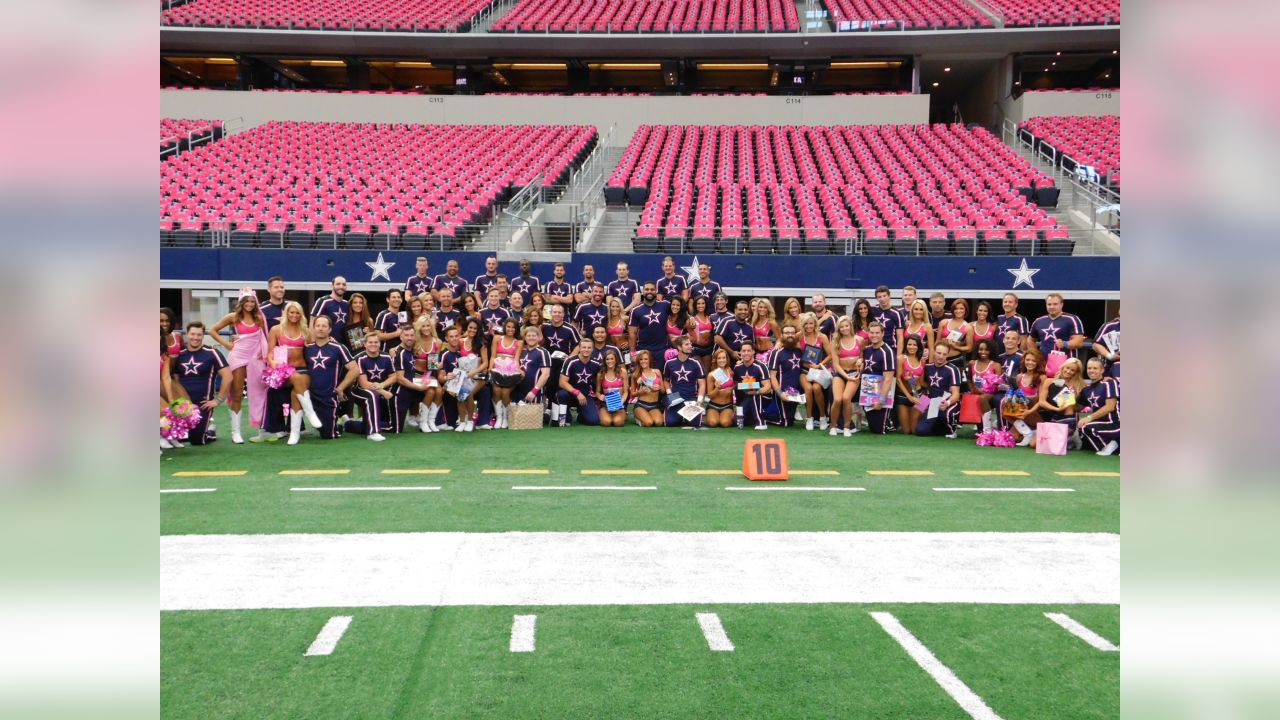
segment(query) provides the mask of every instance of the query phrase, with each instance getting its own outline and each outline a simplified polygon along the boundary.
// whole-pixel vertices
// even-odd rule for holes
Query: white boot
[[[164,438],[165,437],[160,437],[160,449],[173,449],[173,446],[170,441]]]
[[[236,444],[243,444],[244,440],[241,433],[241,412],[235,411],[229,411],[231,427],[231,432],[232,442]]]
[[[419,403],[417,422],[417,425],[422,433],[429,433],[433,431],[428,421],[429,415],[428,406],[424,403]]]
[[[436,422],[441,405],[437,404],[432,404],[427,407],[427,416],[426,421],[431,432],[439,432],[440,429]]]
[[[509,405],[500,403],[498,406],[498,428],[502,429],[506,429],[509,427],[508,422]]]
[[[1024,436],[1032,434],[1032,429],[1024,420],[1016,420],[1013,424],[1015,429]]]
[[[988,411],[982,415],[983,430],[986,431],[990,430],[994,428],[994,411]]]
[[[321,425],[320,419],[313,406],[309,391],[297,395],[305,416],[306,420],[312,429],[319,429]]]
[[[1031,432],[1025,435],[1017,444],[1018,447],[1024,447],[1029,446],[1035,435],[1035,431],[1031,429]]]
[[[287,445],[295,445],[299,443],[303,422],[303,413],[295,411],[290,413],[289,420],[290,430]]]

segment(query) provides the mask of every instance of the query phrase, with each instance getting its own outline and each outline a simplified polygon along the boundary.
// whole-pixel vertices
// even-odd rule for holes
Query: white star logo
[[[677,284],[672,281],[670,281],[663,285],[663,293],[668,296],[672,296],[677,294]]]
[[[585,370],[577,373],[578,382],[582,385],[586,385],[590,383],[591,377],[591,373]]]
[[[791,369],[799,369],[801,364],[801,359],[797,357],[793,357],[789,359],[791,365]]]
[[[698,268],[700,264],[697,257],[695,255],[690,266],[681,266],[681,270],[686,274],[688,283],[692,284],[698,280]]]
[[[197,362],[192,358],[187,362],[182,364],[184,371],[184,375],[197,375],[199,369],[203,363]]]
[[[531,355],[527,353],[519,361],[523,371],[527,372],[531,361]]]
[[[322,354],[318,354],[311,358],[312,365],[312,369],[327,369],[327,364],[328,356]]]
[[[420,279],[414,281],[415,294],[422,294],[428,290],[429,286],[426,280]],[[374,264],[366,263],[372,266]],[[377,277],[376,271],[374,277]]]
[[[335,324],[345,324],[345,320],[347,316],[347,312],[340,308],[334,311],[333,316]]]
[[[564,338],[557,334],[554,334],[549,336],[549,345],[558,350],[562,350],[564,346]]]
[[[371,381],[381,381],[383,378],[384,369],[377,366],[375,366],[366,371],[366,373]]]
[[[1055,325],[1051,324],[1041,329],[1042,336],[1041,340],[1056,340],[1058,339],[1057,335],[1059,331],[1059,327]]]
[[[364,263],[372,270],[371,282],[381,277],[390,282],[389,271],[396,263],[384,261],[383,255],[379,251],[376,262],[368,262]]]
[[[743,344],[747,342],[749,336],[741,331],[735,330],[734,335],[734,342],[733,347],[740,348]]]
[[[654,325],[659,324],[661,320],[660,314],[655,310],[651,310],[643,316],[648,322],[647,324],[651,326]]]
[[[601,312],[598,311],[585,314],[588,319],[591,326],[599,325],[603,322],[605,315]]]
[[[690,381],[691,370],[681,367],[683,368],[678,369],[673,373],[677,381],[682,383]]]
[[[939,374],[931,374],[929,378],[929,383],[931,387],[941,387],[942,376]]]
[[[1024,284],[1034,289],[1033,276],[1041,270],[1029,268],[1026,259],[1022,258],[1019,268],[1011,268],[1006,270],[1014,276],[1012,288],[1015,289]]]

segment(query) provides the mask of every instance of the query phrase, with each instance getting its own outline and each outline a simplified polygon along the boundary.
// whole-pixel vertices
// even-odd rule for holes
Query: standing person
[[[630,365],[632,360],[627,316],[624,311],[623,304],[619,298],[611,297],[607,302],[609,313],[605,326],[607,338],[607,342],[617,348],[625,365]]]
[[[182,350],[184,343],[183,334],[177,328],[176,316],[172,310],[166,307],[160,307],[160,333],[165,345],[168,370],[170,374],[177,371],[172,367],[172,361]]]
[[[1003,314],[999,315],[995,320],[999,333],[1003,336],[1011,330],[1016,331],[1019,335],[1021,344],[1019,349],[1023,352],[1029,349],[1033,344],[1030,337],[1030,321],[1018,312],[1019,297],[1014,293],[1008,292],[1003,295],[1002,302]]]
[[[749,343],[744,343],[739,349],[740,361],[732,368],[736,384],[759,383],[759,388],[736,389],[737,407],[736,413],[741,417],[741,427],[753,427],[758,431],[768,429],[763,414],[763,399],[773,391],[769,369],[755,357],[754,347]]]
[[[634,355],[635,370],[632,376],[633,383],[632,394],[636,400],[634,415],[638,424],[643,427],[662,427],[664,418],[660,405],[662,384],[661,372],[654,367],[652,354],[646,350],[638,350]]]
[[[743,343],[754,342],[754,333],[750,323],[749,306],[747,302],[740,300],[734,305],[734,316],[720,323],[715,330],[714,341],[717,347],[724,349],[735,362],[739,362],[738,351],[734,348],[740,348]]]
[[[916,287],[912,285],[905,285],[902,290],[902,304],[897,309],[899,317],[899,327],[903,328],[907,325],[911,315],[911,311],[914,304],[918,298],[918,291]]]
[[[952,301],[951,310],[951,316],[940,323],[937,330],[938,344],[945,340],[947,344],[950,363],[956,366],[961,373],[961,380],[964,380],[969,353],[973,348],[973,327],[968,321],[968,303],[964,299],[958,298]]]
[[[832,403],[830,436],[836,436],[843,421],[843,436],[850,437],[857,429],[857,421],[854,416],[854,400],[860,388],[860,368],[862,361],[862,342],[854,332],[852,319],[845,315],[837,321],[835,334],[830,340],[827,355],[831,358],[832,382]]]
[[[666,353],[671,355],[670,350],[677,350],[680,338],[688,334],[688,320],[685,301],[679,297],[675,297],[669,303],[669,311],[666,323],[666,330],[670,351]]]
[[[607,285],[607,296],[619,298],[623,303],[625,309],[629,311],[639,303],[640,286],[636,280],[629,277],[629,267],[627,262],[618,262],[616,268],[616,279]]]
[[[686,337],[679,342],[676,356],[666,362],[663,369],[664,387],[667,394],[668,404],[664,417],[665,425],[669,427],[683,426],[689,429],[698,429],[703,427],[705,413],[697,415],[691,421],[685,418],[678,412],[685,403],[702,403],[706,401],[705,380],[700,363],[691,357],[692,342]]]
[[[670,303],[657,299],[656,285],[652,282],[646,282],[642,291],[642,303],[630,311],[628,323],[629,344],[633,351],[644,350],[649,352],[654,363],[659,364],[665,363],[665,350],[670,347],[666,328],[671,312]]]
[[[837,318],[833,312],[827,306],[827,301],[824,294],[818,293],[811,296],[811,305],[814,314],[817,319],[819,332],[828,337],[834,335]]]
[[[770,386],[774,390],[782,428],[790,427],[794,424],[796,410],[799,403],[783,397],[803,397],[800,382],[802,373],[803,353],[799,345],[798,335],[794,328],[788,327],[782,329],[779,347],[771,353],[769,366],[770,372]],[[739,358],[739,364],[745,364],[746,358]]]
[[[204,347],[205,327],[201,321],[192,321],[187,325],[184,345],[174,360],[173,370],[188,398],[202,410],[200,422],[188,433],[188,441],[193,445],[203,445],[213,440],[207,430],[214,411],[220,403],[227,402],[229,389],[232,385],[232,374],[222,353],[216,349]],[[215,395],[215,377],[220,378],[221,391]]]
[[[420,318],[426,316],[425,306],[420,296],[411,296],[401,305],[406,314],[406,321],[416,325]]]
[[[459,276],[459,263],[451,258],[446,265],[446,270],[444,274],[435,276],[433,280],[432,291],[438,298],[440,291],[448,289],[456,300],[470,294],[470,288],[468,282],[463,278]]]
[[[1058,370],[1054,377],[1045,377],[1041,382],[1039,402],[1031,408],[1039,413],[1041,423],[1050,422],[1067,424],[1071,432],[1073,449],[1079,447],[1081,442],[1076,433],[1076,417],[1079,406],[1078,401],[1084,390],[1084,372],[1080,361],[1074,358],[1068,358]],[[1036,448],[1037,438],[1033,434],[1030,445]]]
[[[341,340],[345,339],[345,330],[350,310],[349,304],[345,297],[347,282],[344,276],[335,276],[331,283],[331,293],[316,300],[309,314],[311,326],[310,330],[312,335],[316,334],[314,325],[316,318],[323,315],[330,319],[330,337],[337,338]]]
[[[228,350],[227,362],[231,372],[231,383],[228,394],[232,441],[236,444],[242,444],[241,423],[242,398],[247,386],[250,414],[250,426],[260,429],[266,405],[266,387],[262,380],[262,371],[265,367],[267,350],[265,320],[259,308],[256,294],[251,290],[244,288],[235,309],[213,326],[210,331],[214,339]],[[232,325],[235,335],[234,343],[222,337],[220,330]],[[260,436],[265,440],[265,434],[260,432]]]
[[[268,302],[262,305],[262,311],[266,321],[266,327],[268,332],[280,322],[285,308],[285,284],[283,278],[279,276],[273,276],[267,280],[268,296]]]
[[[514,317],[508,317],[503,321],[500,332],[494,334],[490,355],[492,359],[490,381],[493,387],[494,405],[496,412],[496,429],[508,428],[507,419],[512,400],[512,390],[524,379],[519,360],[523,352],[523,342],[518,335],[519,323]]]
[[[494,287],[487,291],[486,304],[480,311],[479,315],[484,327],[484,334],[489,337],[501,334],[503,324],[508,319],[512,317],[509,310],[501,305],[500,289]]]
[[[437,383],[443,388],[452,379],[464,373],[474,376],[478,368],[470,372],[461,368],[463,353],[461,342],[462,329],[457,325],[446,330],[444,348],[440,355],[440,367],[437,377]],[[457,397],[451,402],[442,402],[445,413],[445,422],[437,425],[437,429],[444,430],[450,428],[449,405],[453,404],[456,411],[456,417],[452,418],[456,432],[466,432],[473,428],[471,424],[474,411],[475,399],[474,393],[468,392],[462,397]],[[476,356],[473,352],[469,356]]]
[[[470,414],[463,416],[460,421],[465,420],[466,428],[462,432],[473,432],[478,422],[481,430],[490,430],[492,388],[487,380],[490,363],[490,356],[481,320],[474,318],[468,318],[463,325],[460,343],[460,356],[464,358],[475,356],[478,361],[477,367],[467,372],[475,383],[469,401],[469,408],[475,413],[474,417]]]
[[[423,433],[437,432],[441,429],[436,422],[443,405],[443,389],[438,380],[441,354],[444,348],[436,333],[437,325],[428,318],[421,318],[419,322],[411,327],[413,331],[413,341],[408,347],[411,351],[412,373],[404,373],[416,387],[407,389],[421,391],[422,396],[419,401],[418,412],[418,426]],[[410,392],[405,399],[413,396]],[[400,364],[403,368],[403,357]]]
[[[521,325],[522,328],[531,326],[541,328],[544,323],[544,318],[542,313],[539,308],[531,306],[524,309]]]
[[[751,304],[752,315],[750,321],[755,342],[756,354],[766,364],[768,360],[768,354],[776,344],[779,336],[779,326],[773,315],[772,303],[763,298],[756,298]]]
[[[521,259],[519,263],[519,268],[520,274],[509,282],[513,291],[518,292],[526,298],[530,298],[533,294],[542,292],[542,283],[539,278],[531,274],[532,267],[531,262],[527,259]]]
[[[861,344],[865,347],[869,342],[869,334],[868,330],[870,323],[874,321],[871,310],[871,304],[865,299],[858,299],[854,305],[851,314],[851,319],[854,333],[860,340]]]
[[[1104,362],[1107,377],[1120,379],[1120,323],[1119,310],[1117,309],[1116,318],[1102,326],[1097,333],[1093,345],[1093,350]]]
[[[934,292],[930,297],[929,303],[930,311],[930,321],[936,331],[940,323],[951,315],[946,310],[946,302],[945,295],[940,292]]]
[[[1041,353],[1047,356],[1050,352],[1059,351],[1065,352],[1072,357],[1083,345],[1085,340],[1083,326],[1079,317],[1063,312],[1063,297],[1058,293],[1049,293],[1045,299],[1046,315],[1039,317],[1032,323],[1031,334]]]
[[[802,352],[802,373],[800,377],[800,383],[806,399],[807,411],[806,430],[813,430],[815,419],[819,421],[819,430],[827,430],[829,425],[825,389],[821,380],[811,378],[811,374],[828,374],[830,361],[828,354],[829,343],[828,338],[819,332],[817,319],[814,314],[810,313],[802,317],[803,333],[798,343]]]
[[[566,269],[564,263],[557,262],[553,267],[553,279],[548,282],[544,291],[545,298],[548,304],[554,306],[563,306],[567,313],[572,307],[574,303],[574,289],[566,280]]]
[[[526,314],[528,310],[535,310],[538,316],[540,321],[550,320],[550,309],[546,302],[544,293],[538,292],[530,295],[526,308]]]
[[[600,369],[600,365],[592,359],[594,344],[590,338],[585,338],[579,343],[577,355],[567,361],[562,369],[559,387],[552,410],[552,421],[562,427],[569,426],[569,409],[577,408],[579,424],[598,425],[600,421],[595,396],[596,377]]]
[[[722,349],[715,349],[711,359],[711,371],[706,376],[706,390],[708,401],[705,413],[708,428],[735,427],[735,405],[734,401],[735,381],[734,369],[729,360],[728,353]]]
[[[454,293],[448,288],[442,288],[437,294],[439,306],[435,311],[434,324],[437,337],[442,337],[447,329],[458,324],[462,317],[462,312],[455,307]]]
[[[345,401],[345,388],[339,387],[353,359],[352,355],[344,344],[331,340],[331,321],[328,315],[311,318],[312,341],[304,349],[304,357],[308,365],[309,383],[309,393],[316,415],[313,419],[308,412],[308,420],[318,426],[319,436],[324,439],[333,439],[341,436],[342,428],[338,421],[340,404]]]
[[[339,390],[344,391],[353,384],[358,385],[349,395],[360,408],[361,420],[348,422],[345,428],[348,432],[365,434],[370,441],[380,442],[386,440],[381,431],[390,429],[390,402],[394,396],[389,388],[398,384],[398,374],[394,371],[390,357],[381,353],[381,344],[374,335],[364,337],[364,351],[349,362],[347,375],[339,385]]]
[[[924,356],[924,344],[917,334],[907,334],[904,339],[901,353],[898,358],[899,370],[896,380],[898,395],[895,403],[902,432],[907,435],[915,435],[918,423],[922,413],[916,406],[924,390],[923,384],[924,368],[928,364]],[[923,301],[915,301],[923,306]]]
[[[711,266],[705,262],[698,265],[698,280],[690,284],[688,288],[689,297],[700,296],[713,298],[717,294],[721,293],[722,289],[720,284],[711,279],[710,272]]]
[[[268,332],[267,343],[268,347],[267,362],[270,367],[277,367],[276,347],[287,348],[284,362],[295,369],[289,379],[290,386],[289,445],[295,445],[299,440],[305,410],[306,416],[312,419],[312,428],[318,428],[319,424],[308,392],[310,379],[304,353],[305,347],[310,340],[306,320],[301,307],[297,302],[286,302],[283,321]]]
[[[944,339],[936,344],[932,354],[932,361],[924,370],[924,386],[932,405],[937,402],[936,416],[932,418],[924,417],[918,422],[916,434],[923,436],[936,434],[941,430],[945,430],[945,436],[949,439],[956,439],[959,424],[960,386],[961,380],[957,368],[949,362],[951,350]]]
[[[803,312],[803,308],[798,298],[790,297],[784,302],[782,316],[778,322],[779,328],[789,325],[796,328],[797,332],[802,332],[801,320],[801,316]]]
[[[574,302],[579,305],[590,301],[592,296],[592,290],[597,285],[603,285],[596,282],[595,270],[594,266],[588,263],[583,265],[582,272],[583,280],[574,286]]]
[[[602,357],[601,368],[596,378],[596,395],[599,400],[598,416],[601,426],[615,426],[620,427],[626,424],[626,405],[628,401],[628,379],[626,370],[622,364],[619,356],[612,352],[605,352]],[[623,405],[617,410],[609,411],[606,404],[606,394],[612,392],[619,392]]]
[[[403,292],[411,294],[415,296],[430,292],[434,289],[434,280],[428,273],[428,259],[424,256],[420,256],[415,259],[415,273],[407,278],[402,288]]]
[[[522,353],[519,361],[523,374],[521,382],[512,393],[513,399],[519,403],[542,404],[551,372],[551,361],[549,353],[542,345],[542,334],[538,326],[525,326],[522,330],[523,341]]]
[[[713,309],[710,316],[713,324],[718,327],[720,323],[733,317],[733,313],[729,308],[728,296],[722,292],[717,292],[713,298]]]
[[[974,349],[971,353],[975,358],[978,345],[984,340],[990,340],[994,342],[998,329],[992,321],[992,306],[986,301],[979,301],[975,307],[973,324],[971,324]],[[997,355],[993,353],[993,358]]]
[[[688,302],[689,296],[687,281],[684,275],[676,273],[676,267],[674,259],[670,256],[665,256],[662,261],[662,269],[663,275],[654,282],[660,299],[668,301],[677,296]]]
[[[979,396],[982,415],[983,430],[989,430],[997,427],[995,398],[1003,373],[1003,366],[999,358],[999,349],[993,339],[988,338],[978,341],[973,359],[970,363],[968,377],[969,390]]]
[[[878,305],[871,310],[872,317],[880,323],[883,329],[884,341],[892,351],[896,352],[897,343],[900,337],[900,326],[898,313],[892,306],[891,292],[886,285],[876,287],[875,295]]]
[[[1077,429],[1084,443],[1098,455],[1107,456],[1114,454],[1120,448],[1120,421],[1118,407],[1120,393],[1118,379],[1106,376],[1105,361],[1098,356],[1088,360],[1087,371],[1091,383],[1083,390],[1079,403],[1082,410],[1077,422]]]
[[[475,278],[471,284],[473,294],[478,305],[483,305],[488,297],[489,290],[498,285],[498,259],[492,255],[485,258],[485,272]]]
[[[573,320],[582,334],[587,334],[595,325],[603,325],[608,315],[608,309],[604,302],[604,289],[601,285],[597,284],[591,287],[586,300],[577,307]]]
[[[564,305],[554,305],[551,310],[551,323],[542,328],[545,345],[550,356],[551,368],[547,386],[549,397],[553,398],[558,390],[560,373],[563,364],[579,343],[581,336],[576,327],[565,322],[566,310]]]
[[[396,374],[397,384],[391,389],[393,396],[390,402],[391,431],[397,434],[404,432],[407,425],[415,424],[412,420],[411,410],[418,415],[416,423],[422,433],[433,432],[430,425],[425,400],[426,383],[422,374],[417,371],[414,352],[417,336],[414,326],[404,323],[398,329],[400,334],[399,341],[387,354],[391,357],[392,369]],[[434,327],[430,321],[424,321],[424,328]]]
[[[379,312],[374,321],[375,331],[383,344],[383,352],[390,354],[390,351],[399,345],[401,341],[400,324],[410,324],[407,311],[401,316],[403,305],[403,291],[394,287],[386,293],[387,308]]]
[[[934,347],[935,329],[930,319],[928,307],[924,301],[916,299],[909,309],[901,331],[902,337],[915,336],[920,340],[920,349]]]
[[[1020,437],[1019,446],[1028,446],[1033,440],[1036,426],[1040,417],[1034,406],[1037,403],[1041,386],[1045,378],[1043,356],[1034,348],[1022,355],[1021,372],[1013,376],[1013,385],[1022,395],[1030,400],[1030,405],[1017,413],[1009,415],[1013,418],[1012,427]],[[1002,416],[1006,412],[1004,399],[1001,403]]]
[[[714,322],[708,313],[709,301],[704,297],[699,296],[693,300],[691,305],[693,312],[689,320],[689,330],[691,339],[693,343],[693,354],[703,365],[705,370],[709,369],[711,352],[713,347]]]
[[[897,359],[893,351],[884,341],[884,327],[879,321],[871,323],[868,329],[869,343],[863,351],[863,375],[878,375],[882,378],[876,386],[876,400],[867,399],[871,404],[866,408],[865,413],[870,431],[875,434],[887,434],[894,429],[891,408],[885,406],[883,398],[893,398],[893,392],[896,387]]]
[[[364,338],[371,334],[375,334],[373,316],[366,299],[361,293],[352,293],[349,299],[349,313],[342,336],[353,355],[359,353],[364,347]]]

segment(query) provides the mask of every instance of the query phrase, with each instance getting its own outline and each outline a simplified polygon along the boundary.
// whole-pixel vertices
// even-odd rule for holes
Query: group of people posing
[[[976,396],[983,429],[1010,428],[1024,445],[1035,445],[1038,422],[1067,422],[1075,445],[1108,455],[1119,450],[1119,318],[1087,339],[1080,318],[1064,312],[1061,295],[1047,295],[1044,314],[1033,321],[1018,313],[1018,296],[1005,293],[999,313],[986,301],[950,300],[936,292],[926,301],[909,285],[895,307],[889,287],[876,288],[874,303],[862,298],[837,316],[821,294],[784,300],[779,313],[769,297],[730,301],[704,263],[689,283],[668,256],[656,281],[637,282],[622,261],[612,282],[597,281],[593,266],[584,265],[582,281],[570,285],[560,263],[545,284],[521,261],[519,275],[507,278],[489,256],[483,274],[468,282],[451,259],[444,274],[430,276],[426,258],[417,258],[415,274],[385,294],[385,309],[375,314],[363,294],[349,293],[341,276],[309,311],[286,299],[283,278],[269,279],[267,303],[246,287],[232,312],[207,330],[198,320],[178,329],[172,311],[161,310],[162,402],[184,395],[210,412],[221,402],[229,404],[232,442],[243,443],[241,414],[247,397],[256,440],[300,440],[304,420],[327,439],[355,432],[375,441],[416,426],[422,433],[505,429],[515,406],[536,406],[549,425],[604,425],[678,426],[689,428],[794,426],[803,407],[805,428],[847,437],[857,432],[957,435],[963,396]],[[281,388],[267,387],[263,371],[285,365],[293,369]],[[187,436],[194,445],[209,441],[215,434],[203,426]]]

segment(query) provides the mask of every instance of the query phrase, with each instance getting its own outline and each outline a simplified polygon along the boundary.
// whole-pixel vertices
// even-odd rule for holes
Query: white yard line
[[[1049,619],[1073,635],[1083,640],[1096,649],[1106,652],[1119,652],[1120,648],[1064,613],[1051,613],[1047,612],[1043,614]]]
[[[510,643],[510,652],[534,652],[536,643],[535,633],[537,615],[514,615]]]
[[[933,678],[941,688],[975,720],[1002,720],[999,716],[975,693],[948,668],[894,616],[886,612],[870,612],[871,616],[890,636],[894,638],[920,667]]]
[[[217,488],[173,488],[171,489],[160,489],[160,494],[198,493],[207,493],[216,492]]]
[[[433,491],[440,490],[441,486],[365,486],[363,487],[292,487],[289,491],[296,492],[353,492],[376,491]]]
[[[785,603],[872,603],[1119,604],[1120,535],[1096,533],[726,532],[511,532],[503,533],[420,533],[161,536],[160,540],[161,610],[410,606]]]
[[[720,652],[732,652],[735,648],[725,631],[719,618],[716,613],[697,613],[696,617],[710,650]]]
[[[825,487],[803,486],[783,486],[779,485],[761,486],[756,486],[728,486],[724,488],[727,491],[750,491],[769,492],[773,491],[786,492],[861,492],[866,490],[862,487]]]
[[[326,656],[332,653],[352,622],[352,616],[334,616],[329,619],[305,653],[305,656]]]
[[[1075,492],[1073,488],[1024,487],[1023,487],[936,487],[932,489],[936,492],[1029,492],[1033,493],[1050,492]]]
[[[513,486],[511,489],[515,491],[573,491],[577,490],[592,491],[652,491],[657,490],[657,486],[590,486],[580,485],[578,486]]]

